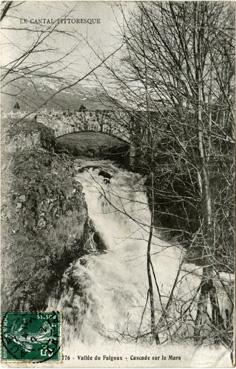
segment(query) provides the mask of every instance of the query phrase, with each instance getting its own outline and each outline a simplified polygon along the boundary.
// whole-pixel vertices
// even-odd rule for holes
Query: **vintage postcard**
[[[1,1],[1,10],[1,281],[1,361],[3,367],[234,367],[234,164],[235,128],[234,124],[235,52],[235,3],[220,1],[142,1]]]

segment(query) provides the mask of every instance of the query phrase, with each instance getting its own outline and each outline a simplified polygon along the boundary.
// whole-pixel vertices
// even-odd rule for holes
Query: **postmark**
[[[49,360],[60,360],[60,316],[59,312],[53,312],[7,312],[2,315],[2,325],[1,329],[2,339],[2,361],[18,361],[41,362]]]

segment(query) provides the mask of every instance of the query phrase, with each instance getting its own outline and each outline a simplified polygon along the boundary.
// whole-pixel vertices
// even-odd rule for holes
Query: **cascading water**
[[[83,187],[88,207],[88,213],[107,248],[105,252],[84,257],[76,262],[65,275],[64,280],[70,287],[65,290],[56,309],[62,310],[66,319],[67,325],[65,334],[67,342],[77,339],[86,344],[92,344],[114,340],[121,342],[128,342],[133,341],[140,335],[139,342],[148,340],[150,329],[150,306],[148,301],[146,305],[148,287],[146,254],[151,218],[147,197],[143,183],[144,179],[140,175],[118,168],[110,162],[100,161],[89,166],[82,168],[76,177]],[[162,310],[159,293],[161,296],[162,305],[165,305],[169,297],[183,257],[183,251],[179,245],[168,243],[161,240],[155,231],[152,240],[152,259],[159,291],[157,289],[154,281],[156,321],[161,318]],[[181,272],[175,290],[175,309],[178,309],[178,304],[194,295],[199,284],[199,276],[190,280]],[[166,330],[162,335],[163,339],[167,334]]]
[[[214,352],[202,346],[197,350],[193,343],[195,317],[202,271],[201,267],[183,263],[184,251],[178,243],[162,241],[157,229],[154,231],[151,248],[152,261],[156,279],[153,277],[155,316],[161,346],[156,346],[151,338],[150,300],[147,300],[148,283],[147,270],[147,249],[151,218],[143,177],[137,174],[126,171],[107,161],[88,162],[78,161],[76,178],[83,186],[89,214],[96,230],[94,237],[88,240],[91,252],[74,262],[65,272],[59,287],[59,300],[51,296],[48,306],[48,310],[59,310],[62,314],[62,347],[68,358],[75,360],[79,366],[80,360],[88,360],[86,355],[101,356],[101,361],[96,361],[96,366],[110,366],[114,360],[119,360],[119,367],[129,366],[146,365],[146,361],[133,361],[133,355],[152,355],[163,354],[181,359],[184,365],[196,367],[203,365],[209,360],[209,365],[217,367],[230,362],[229,351],[222,346],[214,348]],[[220,304],[223,312],[229,301],[225,293],[218,293]],[[157,367],[163,366],[162,362],[151,358],[147,365]],[[163,316],[163,309],[171,299],[167,313]],[[180,365],[169,361],[168,365],[173,366]],[[98,238],[103,247],[98,247]],[[211,316],[210,303],[207,309]],[[188,339],[188,344],[183,343]]]

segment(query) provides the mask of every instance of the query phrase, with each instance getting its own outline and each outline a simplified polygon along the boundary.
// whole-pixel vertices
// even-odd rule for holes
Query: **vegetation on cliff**
[[[25,310],[44,309],[53,283],[60,279],[65,270],[74,259],[90,251],[90,247],[94,247],[93,234],[93,227],[87,216],[87,208],[82,191],[82,187],[73,177],[73,170],[72,159],[65,155],[57,155],[52,151],[53,133],[44,126],[31,121],[31,122],[8,123],[4,128],[3,135],[5,143],[3,147],[2,202],[2,258],[4,262],[2,266],[3,273],[2,284],[2,310]]]

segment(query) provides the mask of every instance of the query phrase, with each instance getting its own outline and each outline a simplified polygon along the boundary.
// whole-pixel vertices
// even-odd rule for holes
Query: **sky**
[[[95,2],[89,1],[85,2],[63,1],[27,1],[25,2],[15,2],[16,6],[9,11],[2,23],[1,36],[2,64],[5,65],[14,60],[32,46],[42,30],[46,30],[53,25],[44,22],[64,18],[76,20],[81,18],[99,20],[99,23],[90,24],[72,23],[60,24],[56,29],[60,32],[55,32],[43,42],[36,53],[26,60],[25,65],[31,67],[37,63],[43,63],[57,60],[69,52],[69,55],[58,63],[53,63],[50,67],[50,72],[60,71],[56,75],[61,75],[69,79],[78,78],[86,73],[100,62],[99,57],[107,56],[121,45],[120,27],[123,21],[119,3],[113,2]],[[129,13],[135,9],[135,2],[124,2],[122,5],[125,16],[129,18]],[[122,54],[122,50],[115,55],[118,59]],[[104,77],[104,71],[101,67],[100,72]],[[64,31],[70,34],[64,34],[60,31]]]

